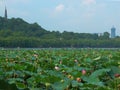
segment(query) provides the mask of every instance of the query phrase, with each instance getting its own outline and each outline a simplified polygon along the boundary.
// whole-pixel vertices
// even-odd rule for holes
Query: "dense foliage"
[[[119,90],[120,88],[120,50],[112,50],[96,49],[51,49],[31,50],[20,49],[12,50],[7,50],[3,49],[1,50],[0,51],[0,90]]]
[[[120,47],[120,38],[118,37],[114,39],[109,38],[109,34],[108,32],[104,32],[103,35],[94,34],[86,33],[77,33],[69,32],[65,31],[61,33],[57,31],[51,31],[51,32],[44,29],[36,23],[30,24],[19,18],[15,18],[7,19],[7,20],[1,17],[0,18],[0,47],[43,47],[41,48],[46,47]]]

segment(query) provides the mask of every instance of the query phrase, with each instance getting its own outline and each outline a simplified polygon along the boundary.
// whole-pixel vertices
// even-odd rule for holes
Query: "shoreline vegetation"
[[[25,48],[60,48],[95,48],[119,48],[120,46],[120,37],[118,36],[117,36],[114,38],[110,38],[110,34],[107,32],[102,32],[104,33],[100,35],[97,33],[78,33],[63,31],[65,32],[53,31],[55,30],[51,31],[46,30],[36,23],[33,23],[31,24],[27,22],[20,18],[15,18],[7,19],[7,20],[2,17],[0,17],[0,47],[9,48],[18,48],[16,47]]]
[[[48,48],[19,48],[21,47],[13,48],[2,48],[1,46],[0,50],[38,50],[36,51],[41,50],[114,50],[112,51],[116,50],[120,50],[120,48],[50,48],[52,47]]]

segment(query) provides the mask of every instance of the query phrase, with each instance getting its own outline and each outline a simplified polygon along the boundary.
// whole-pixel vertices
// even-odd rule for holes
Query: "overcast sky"
[[[8,10],[8,16],[9,18],[14,17],[18,17],[22,18],[26,21],[30,23],[32,23],[36,22],[44,28],[51,31],[53,30],[62,32],[63,31],[70,31],[82,33],[101,33],[106,31],[109,32],[112,26],[115,26],[117,30],[117,34],[120,35],[120,0],[0,0],[0,16],[4,16],[4,13],[5,3]]]

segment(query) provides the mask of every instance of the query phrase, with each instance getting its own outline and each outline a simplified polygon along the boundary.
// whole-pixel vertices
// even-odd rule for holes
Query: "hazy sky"
[[[101,33],[106,31],[110,32],[110,28],[114,25],[115,26],[117,30],[117,34],[120,35],[120,0],[0,0],[0,16],[3,16],[4,14],[4,10],[5,4],[6,4],[8,11],[8,16],[9,18],[14,17],[18,17],[22,18],[28,22],[31,23],[37,22],[40,25],[47,30],[53,31],[52,30],[58,31],[57,30],[61,32],[65,30],[66,31],[70,31],[84,33],[82,32],[89,33]]]

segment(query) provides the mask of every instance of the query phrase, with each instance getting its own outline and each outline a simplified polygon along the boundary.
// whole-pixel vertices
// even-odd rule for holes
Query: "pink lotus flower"
[[[86,70],[82,70],[82,75],[85,75],[86,74]]]
[[[113,75],[117,78],[120,77],[120,74],[115,74]]]

